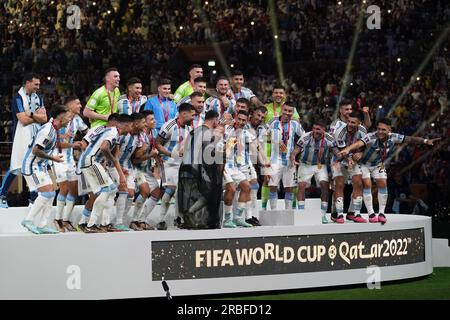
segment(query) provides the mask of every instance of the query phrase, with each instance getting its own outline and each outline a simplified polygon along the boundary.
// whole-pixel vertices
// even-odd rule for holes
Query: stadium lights
[[[253,26],[255,24],[254,21],[251,21],[250,25],[251,24]]]
[[[390,8],[387,12],[390,14],[391,12]]]
[[[19,27],[22,27],[22,23],[21,24],[20,22]]]
[[[54,1],[51,1],[51,5],[55,4],[54,3]]]
[[[381,109],[384,107],[381,105],[379,105],[378,108]]]
[[[420,81],[420,77],[417,77],[416,80],[419,81]]]
[[[366,0],[361,1],[364,3],[362,4],[366,4]]]
[[[350,85],[353,86],[353,82],[351,82]]]
[[[384,72],[380,72],[380,75],[383,76],[384,76]]]
[[[215,70],[213,70],[212,73],[215,74],[218,72]]]
[[[50,81],[51,79],[50,75],[49,77],[48,75],[47,80]]]
[[[213,60],[209,60],[208,62],[208,66],[214,67],[215,65],[215,61]]]
[[[13,24],[13,20],[10,20],[10,24]]]
[[[234,68],[234,64],[231,64],[230,67],[233,68]]]
[[[341,1],[338,1],[338,2],[339,7],[342,3]]]
[[[92,6],[96,6],[96,2],[91,3],[94,5]]]
[[[435,125],[435,123],[431,123],[431,127],[434,127]]]
[[[208,1],[205,1],[205,5],[208,5]]]
[[[183,26],[180,26],[179,29],[182,30],[183,30]]]
[[[397,58],[397,62],[401,62],[401,58]]]
[[[111,11],[109,10],[108,9],[107,14],[111,14]]]
[[[274,35],[274,38],[277,39],[278,39],[278,35]]]
[[[257,52],[260,54],[258,55],[262,55],[263,52],[261,51]]]

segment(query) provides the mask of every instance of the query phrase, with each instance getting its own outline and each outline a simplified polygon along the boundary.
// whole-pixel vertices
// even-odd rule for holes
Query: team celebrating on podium
[[[175,211],[174,227],[187,229],[252,227],[261,226],[258,211],[267,209],[276,210],[281,189],[284,194],[284,210],[294,209],[299,216],[308,208],[305,203],[306,191],[314,179],[321,192],[320,214],[323,224],[330,223],[327,213],[331,199],[331,222],[342,224],[345,220],[355,223],[386,223],[385,210],[388,196],[386,167],[392,158],[397,145],[407,143],[433,145],[437,139],[427,139],[394,133],[390,120],[386,118],[376,121],[374,132],[368,132],[372,126],[367,107],[357,110],[349,99],[339,101],[339,116],[329,125],[322,119],[313,119],[311,131],[306,132],[299,114],[280,85],[273,86],[272,103],[265,105],[244,85],[244,75],[235,69],[230,78],[222,76],[217,78],[215,89],[209,89],[200,64],[189,67],[189,79],[172,94],[172,82],[166,78],[159,79],[157,95],[142,95],[142,81],[135,77],[128,80],[125,93],[120,95],[120,73],[115,67],[106,70],[103,84],[89,98],[82,114],[80,100],[76,97],[65,97],[64,104],[51,106],[47,117],[42,98],[38,94],[39,76],[31,73],[25,76],[23,86],[13,100],[13,110],[17,125],[12,154],[11,171],[14,175],[23,174],[29,189],[38,194],[21,225],[36,235],[76,231],[95,233],[152,230],[166,230],[171,224],[169,210],[173,204]],[[209,200],[202,197],[187,209],[192,215],[185,219],[181,211],[184,189],[179,190],[179,172],[193,156],[195,145],[190,139],[196,133],[210,130],[211,146],[222,183],[217,190],[222,194],[223,207],[219,223],[195,223],[197,217]],[[80,219],[75,220],[74,205],[80,195],[88,195]],[[346,182],[352,185],[350,208],[344,218],[344,189]],[[378,211],[373,210],[372,180],[377,187]],[[152,211],[159,205],[160,214],[152,224]],[[56,197],[56,214],[53,223],[50,219]],[[260,188],[262,206],[258,205],[257,199]],[[361,212],[364,203],[368,216]]]

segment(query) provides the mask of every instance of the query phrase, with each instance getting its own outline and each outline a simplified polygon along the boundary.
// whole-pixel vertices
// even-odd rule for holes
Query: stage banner
[[[237,238],[231,239],[223,239],[160,241],[152,242],[152,280],[174,280],[208,278],[235,277],[297,273],[332,271],[365,268],[372,265],[382,267],[418,263],[425,261],[425,251],[424,228],[374,232],[286,236]]]

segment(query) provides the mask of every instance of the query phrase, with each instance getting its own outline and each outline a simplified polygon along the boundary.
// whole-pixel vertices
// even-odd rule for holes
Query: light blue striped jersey
[[[203,125],[205,117],[205,113],[204,112],[199,114],[195,113],[192,121],[191,124],[192,129],[194,129]]]
[[[244,128],[250,132],[253,136],[255,136],[258,141],[260,145],[258,146],[264,148],[264,143],[266,139],[266,134],[268,129],[267,125],[263,122],[259,125],[256,128],[252,126],[250,122],[248,122],[245,126]],[[256,155],[252,155],[255,157],[254,160],[257,161],[257,153]],[[257,152],[258,152],[258,149],[253,150]],[[249,151],[252,152],[252,150]],[[252,163],[255,164],[257,163]]]
[[[119,97],[118,106],[118,111],[116,111],[120,114],[126,114],[131,115],[132,113],[136,113],[140,112],[141,107],[147,102],[147,96],[143,95],[140,96],[139,99],[135,100],[132,99],[126,95],[122,95]]]
[[[252,90],[246,87],[241,87],[241,90],[238,92],[234,92],[231,88],[230,92],[233,97],[236,101],[241,98],[244,98],[250,101],[251,99],[251,98],[255,97],[255,95],[252,91]]]
[[[112,150],[116,145],[119,139],[119,135],[116,127],[111,127],[99,126],[88,131],[88,132],[84,138],[85,141],[89,143],[88,147],[84,150],[80,156],[80,159],[78,164],[78,168],[85,168],[89,167],[94,163],[100,163],[104,160],[106,160],[100,149],[103,142],[105,141],[109,142],[110,149]]]
[[[359,125],[358,130],[352,133],[349,133],[347,129],[347,125],[345,125],[335,132],[333,136],[334,138],[335,144],[337,148],[342,149],[349,146],[357,141],[361,139],[367,134],[367,130],[363,126]],[[346,165],[348,164],[347,160],[346,158],[342,160],[342,163]],[[337,159],[335,155],[333,157],[333,162]],[[357,150],[354,150],[353,153],[357,152]]]
[[[21,173],[28,176],[33,174],[33,170],[36,169],[40,171],[45,171],[48,164],[48,159],[41,158],[33,154],[33,148],[36,146],[40,146],[47,155],[52,155],[54,150],[56,146],[57,138],[57,134],[56,130],[53,125],[53,117],[51,120],[39,128],[36,134],[33,138],[31,144],[29,144],[28,149],[23,160],[22,165]]]
[[[273,119],[267,123],[268,129],[271,133],[271,142],[273,146],[274,144],[278,146],[283,143],[287,148],[287,152],[282,152],[278,147],[272,147],[271,152],[271,163],[279,165],[286,166],[289,164],[289,159],[290,155],[294,149],[296,141],[304,134],[304,130],[299,122],[295,120],[291,120],[288,122],[282,123],[279,117]]]
[[[152,129],[149,133],[143,132],[141,132],[140,137],[141,142],[149,148],[149,152],[153,148],[155,148],[155,144],[157,136],[157,132],[156,129]],[[136,163],[135,168],[141,171],[146,172],[148,173],[152,171],[152,167],[154,166],[154,159],[147,159],[149,160],[141,161]]]
[[[119,162],[122,167],[126,169],[132,169],[133,167],[131,160],[131,158],[136,149],[141,147],[143,144],[140,134],[132,134],[128,133],[130,134],[120,136],[119,141],[119,151],[118,156]]]
[[[212,110],[213,110],[219,113],[219,117],[222,118],[224,113],[227,112],[233,114],[236,103],[235,99],[231,97],[227,97],[229,104],[228,108],[225,108],[220,99],[215,97],[209,97],[205,102],[205,112]]]
[[[327,164],[328,162],[331,148],[335,147],[333,137],[331,134],[327,133],[321,138],[319,140],[315,140],[313,136],[313,132],[311,131],[306,133],[297,141],[297,145],[301,148],[300,162],[309,165],[318,165],[319,155],[320,153],[320,164]]]
[[[233,126],[226,126],[225,129],[224,141],[228,142],[232,140],[236,141],[233,148],[227,151],[226,156],[226,167],[231,168],[252,165],[252,162],[250,156],[250,144],[255,142],[257,138],[249,129],[237,129]]]
[[[346,124],[344,121],[342,121],[339,117],[333,121],[330,125],[329,130],[328,132],[332,135],[334,135],[335,132],[339,130],[343,127],[347,125]]]
[[[266,124],[264,122],[257,126],[256,128],[252,126],[250,122],[248,122],[245,126],[244,128],[250,131],[250,132],[258,137],[259,141],[261,142],[263,141],[262,138],[264,134],[267,130],[268,128]]]
[[[73,119],[69,123],[66,127],[59,129],[59,133],[60,137],[59,142],[64,142],[72,144],[77,133],[78,132],[83,132],[89,129],[82,119],[79,115],[75,115]],[[65,163],[71,164],[74,162],[73,153],[73,148],[66,148],[62,150],[65,158]],[[55,155],[61,152],[55,147],[54,153]]]
[[[159,132],[158,136],[162,139],[164,147],[171,153],[175,148],[182,148],[185,140],[192,128],[190,125],[181,126],[180,122],[178,117],[163,124]],[[168,162],[168,164],[179,165],[181,164],[181,159],[170,158],[167,156],[163,156],[163,160]]]
[[[189,96],[185,96],[187,97],[184,97],[180,100],[179,101],[177,104],[177,108],[179,108],[180,105],[184,103],[188,103],[191,104],[191,97]]]
[[[382,159],[385,164],[393,153],[396,144],[400,144],[404,142],[405,136],[397,133],[391,133],[385,142],[382,142],[377,136],[377,132],[371,132],[361,139],[365,145],[365,149],[363,155],[361,159],[361,163],[370,166],[376,166],[382,163]]]

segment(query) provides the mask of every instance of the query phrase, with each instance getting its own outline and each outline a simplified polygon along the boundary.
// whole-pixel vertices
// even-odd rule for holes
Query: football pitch
[[[223,297],[224,299],[239,300],[359,300],[413,300],[417,299],[424,300],[435,300],[437,299],[450,300],[450,267],[440,267],[434,268],[433,273],[429,276],[413,280],[409,280],[381,283],[380,289],[369,290],[366,286],[360,286],[340,287],[340,289],[327,288],[323,289],[298,290],[282,291],[276,294],[245,295],[229,297]]]

